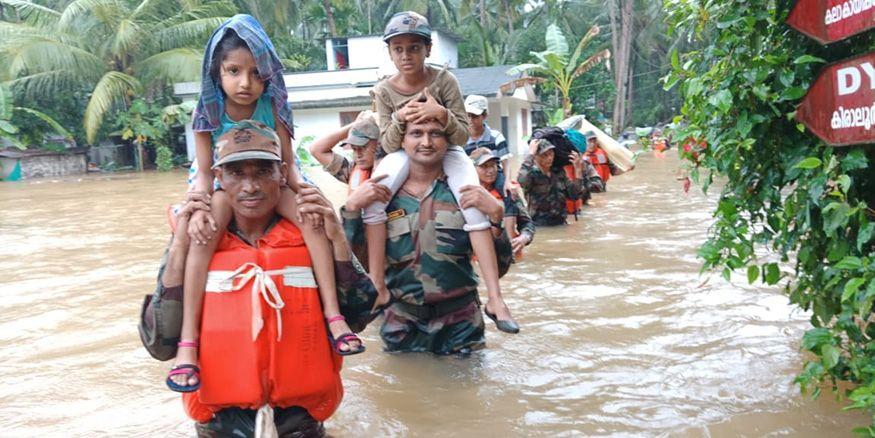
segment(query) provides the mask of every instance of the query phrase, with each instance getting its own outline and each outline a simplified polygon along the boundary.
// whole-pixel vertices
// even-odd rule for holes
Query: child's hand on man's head
[[[407,121],[414,123],[421,123],[427,120],[433,119],[446,126],[448,119],[448,111],[444,106],[440,105],[437,101],[431,94],[428,88],[424,88],[422,95],[425,99],[424,101],[416,100],[412,101],[405,106],[407,109]]]

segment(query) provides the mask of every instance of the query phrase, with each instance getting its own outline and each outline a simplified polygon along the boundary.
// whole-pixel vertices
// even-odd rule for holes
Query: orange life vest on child
[[[330,347],[319,295],[309,255],[300,232],[292,223],[282,219],[252,247],[233,234],[225,233],[211,262],[203,302],[199,356],[202,383],[198,392],[186,394],[183,402],[190,417],[200,422],[209,420],[214,412],[227,407],[257,409],[266,404],[275,407],[303,406],[318,422],[327,419],[339,405],[344,392],[339,372],[343,361]]]
[[[611,172],[609,163],[609,159],[606,152],[597,145],[592,153],[589,152],[586,154],[594,168],[602,180],[606,183],[611,176]]]
[[[583,201],[579,199],[575,200],[566,199],[566,208],[567,214],[574,214],[579,213],[583,205]],[[564,166],[564,170],[568,178],[572,180],[575,178],[574,167],[570,164]]]
[[[371,175],[372,169],[363,169],[353,165],[348,182],[348,190],[350,193],[354,190],[360,185],[366,181],[370,179]]]

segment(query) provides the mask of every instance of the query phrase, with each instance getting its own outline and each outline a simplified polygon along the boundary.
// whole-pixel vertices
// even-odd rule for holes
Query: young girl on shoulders
[[[291,147],[292,115],[284,82],[282,66],[271,42],[260,24],[252,16],[240,14],[223,23],[213,34],[207,44],[202,71],[201,92],[193,119],[195,135],[196,159],[189,174],[189,191],[209,195],[210,210],[199,210],[191,216],[189,228],[193,241],[186,264],[184,280],[183,321],[175,365],[167,379],[169,388],[182,392],[195,391],[199,386],[197,353],[203,295],[210,260],[232,217],[231,207],[227,196],[215,184],[212,172],[215,141],[238,121],[249,119],[263,123],[277,132],[281,145],[283,161],[288,164],[289,173],[284,177],[288,186],[282,193],[278,213],[300,229],[309,252],[333,346],[336,352],[343,355],[359,353],[365,349],[358,337],[351,333],[338,308],[331,248],[325,234],[313,220],[303,221],[297,211],[295,192],[304,184]]]

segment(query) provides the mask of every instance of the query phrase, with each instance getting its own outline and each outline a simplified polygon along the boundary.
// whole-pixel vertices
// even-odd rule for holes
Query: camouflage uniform
[[[516,216],[517,220],[517,231],[521,234],[529,234],[529,244],[532,241],[535,234],[536,228],[531,216],[522,201],[519,193],[515,193],[515,196],[507,196],[502,193],[505,209],[505,216]]]
[[[521,166],[518,177],[518,181],[525,192],[528,211],[536,225],[541,226],[561,225],[566,223],[567,210],[565,201],[581,199],[586,193],[582,179],[569,179],[562,170],[552,171],[549,176],[543,173],[534,162],[534,157],[530,155],[526,157]]]
[[[401,190],[388,205],[387,241],[386,246],[387,267],[386,278],[393,300],[391,307],[386,310],[381,332],[387,351],[418,352],[430,352],[438,354],[453,354],[485,347],[484,326],[477,291],[478,279],[471,262],[472,250],[467,232],[463,230],[464,219],[444,177],[436,180],[426,196],[421,200]],[[506,271],[511,259],[511,247],[506,232],[494,239],[501,269]],[[348,214],[343,217],[346,230],[354,230],[361,218],[353,218],[354,214]]]

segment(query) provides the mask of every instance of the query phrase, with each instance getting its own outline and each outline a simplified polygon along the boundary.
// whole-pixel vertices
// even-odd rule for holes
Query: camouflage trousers
[[[414,305],[398,301],[385,310],[383,323],[380,333],[388,352],[429,352],[442,355],[461,353],[485,347],[485,328],[479,300],[476,292],[433,305]]]

